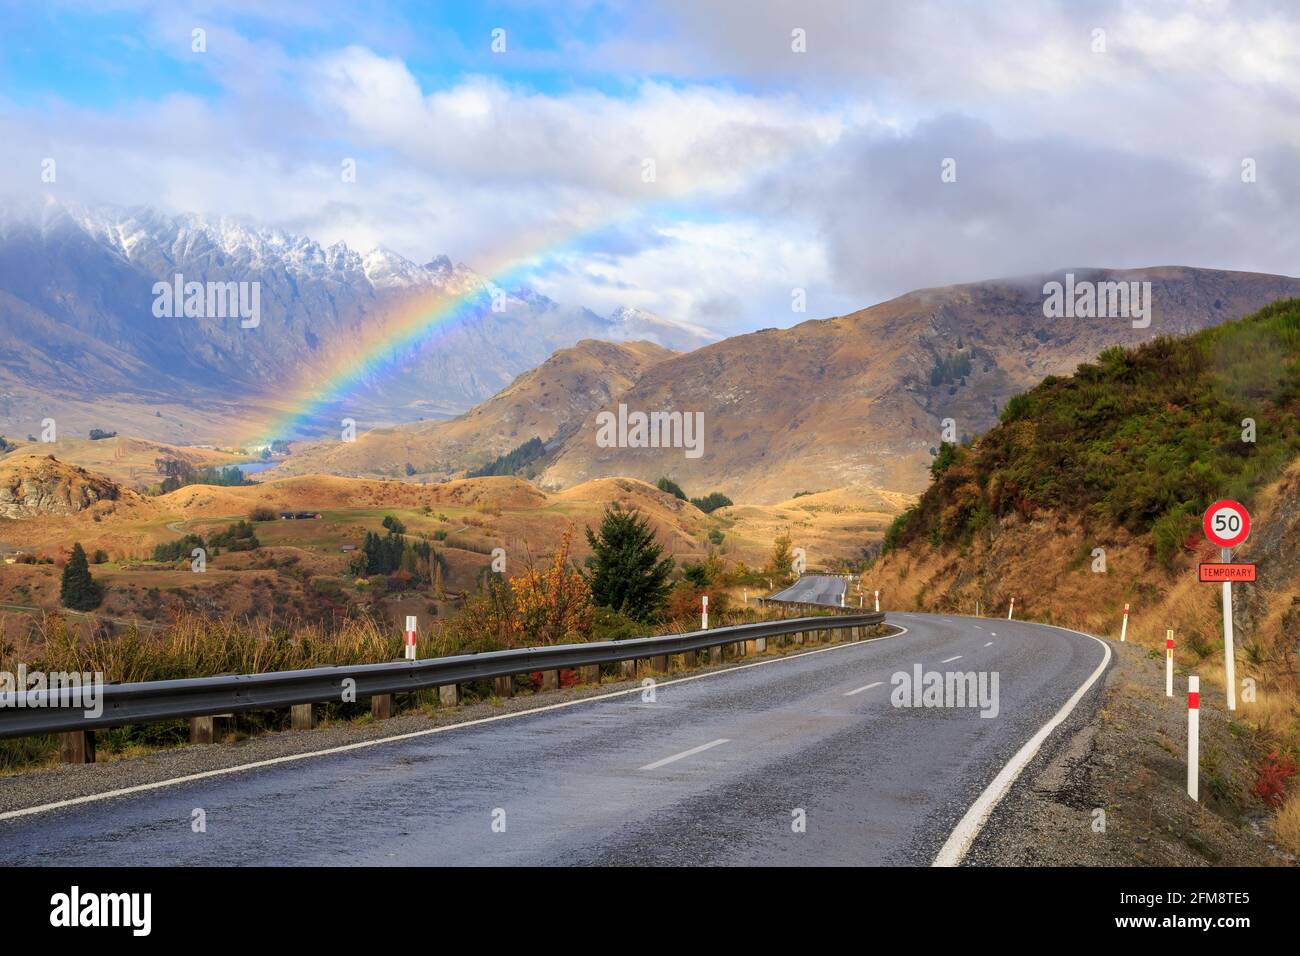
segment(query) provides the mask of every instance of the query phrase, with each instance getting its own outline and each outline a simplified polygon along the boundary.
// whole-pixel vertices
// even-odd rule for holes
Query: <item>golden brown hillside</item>
[[[407,463],[419,477],[448,477],[485,464],[536,437],[546,442],[569,435],[592,410],[603,406],[630,386],[645,370],[677,353],[650,342],[615,343],[587,339],[555,353],[540,366],[519,376],[506,389],[457,418],[446,421],[429,421],[367,431],[348,444],[330,439],[294,446],[294,454],[267,475],[338,474],[407,478]]]
[[[1127,319],[1068,319],[1044,317],[1042,286],[1047,277],[994,281],[915,292],[850,315],[734,337],[654,365],[619,399],[630,410],[704,412],[705,438],[702,456],[688,459],[681,448],[597,448],[596,409],[540,478],[547,487],[561,487],[606,475],[626,475],[651,481],[668,474],[693,497],[719,489],[737,502],[777,503],[799,490],[841,487],[860,483],[903,492],[919,492],[925,485],[932,452],[941,442],[941,420],[952,417],[958,436],[975,435],[992,426],[1006,400],[1051,374],[1066,374],[1111,344],[1135,345],[1161,334],[1181,334],[1245,315],[1276,299],[1300,293],[1300,280],[1239,272],[1165,267],[1123,272],[1074,271],[1080,279],[1150,280],[1153,315],[1149,329],[1133,329]]]
[[[229,452],[191,446],[182,446],[119,435],[112,438],[93,440],[86,438],[63,438],[51,443],[14,442],[17,446],[15,450],[0,458],[0,463],[24,455],[52,455],[61,461],[98,473],[126,487],[141,487],[156,483],[162,478],[155,464],[160,458],[181,462],[193,469],[228,466],[248,459]]]
[[[49,518],[88,515],[97,521],[120,510],[130,514],[148,510],[148,501],[131,491],[123,489],[107,477],[61,461],[52,455],[15,453],[0,462],[0,518],[16,522],[26,520],[46,522]]]
[[[173,541],[187,531],[208,534],[264,508],[273,513],[321,513],[321,521],[265,521],[257,526],[265,542],[336,551],[343,543],[357,543],[366,529],[375,530],[384,514],[398,514],[413,532],[444,533],[443,546],[485,552],[498,545],[513,553],[538,555],[551,552],[566,528],[597,524],[603,510],[611,503],[645,512],[667,552],[680,560],[700,560],[712,547],[729,563],[741,561],[754,568],[764,565],[777,535],[790,534],[793,544],[806,550],[810,567],[857,559],[911,499],[861,486],[812,494],[769,506],[737,505],[708,514],[638,479],[601,478],[552,493],[522,479],[510,477],[463,479],[425,485],[401,481],[316,475],[281,478],[241,487],[190,485],[153,499],[120,487],[103,476],[50,458],[30,456],[0,463],[0,489],[16,484],[29,489],[22,516],[0,517],[0,543],[54,556],[78,540],[88,549],[103,549],[115,560],[146,559],[156,544]],[[586,542],[575,540],[575,556],[586,556]]]

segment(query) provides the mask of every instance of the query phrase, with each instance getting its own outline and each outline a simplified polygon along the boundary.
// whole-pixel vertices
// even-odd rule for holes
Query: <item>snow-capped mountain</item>
[[[49,200],[0,213],[0,435],[39,431],[40,420],[53,416],[79,432],[87,422],[112,431],[118,416],[123,430],[170,440],[207,441],[222,438],[222,424],[247,407],[273,408],[301,403],[303,383],[330,383],[350,359],[391,340],[399,343],[380,361],[363,364],[358,386],[346,390],[346,407],[325,407],[318,424],[335,429],[341,413],[365,426],[457,413],[489,396],[557,350],[585,338],[616,340],[646,338],[676,349],[691,349],[714,338],[701,330],[676,325],[642,310],[620,310],[608,319],[580,306],[564,306],[528,288],[502,289],[497,311],[489,307],[489,280],[440,254],[422,265],[381,246],[361,254],[340,242],[326,247],[307,237],[253,226],[234,219],[166,214],[147,208],[91,207]],[[258,283],[260,317],[253,328],[228,315],[185,317],[181,306],[160,316],[155,283],[171,283],[179,273],[187,283]],[[428,333],[413,339],[396,334],[393,317],[473,292],[457,321],[430,325]]]
[[[690,351],[706,343],[721,340],[720,336],[705,329],[688,323],[671,321],[647,310],[636,307],[625,306],[617,309],[608,316],[612,329],[609,337],[618,340],[648,340],[679,351]]]

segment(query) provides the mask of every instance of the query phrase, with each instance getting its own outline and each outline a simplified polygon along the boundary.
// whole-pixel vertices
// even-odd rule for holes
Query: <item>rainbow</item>
[[[508,250],[502,250],[495,258],[496,267],[478,272],[487,285],[453,297],[437,292],[397,305],[389,314],[367,324],[364,342],[339,350],[327,359],[323,372],[319,363],[306,367],[277,413],[261,423],[239,446],[263,445],[277,438],[287,438],[307,432],[306,425],[383,367],[397,351],[432,341],[433,337],[471,320],[489,299],[494,288],[506,289],[535,271],[547,261],[612,224],[654,211],[671,212],[681,200],[709,192],[711,184],[706,182],[666,192],[654,200],[629,203],[617,212],[602,214],[597,220],[568,225],[566,236],[518,233]],[[760,164],[751,171],[757,176],[765,168]]]
[[[337,349],[326,361],[324,370],[318,363],[307,367],[273,417],[260,423],[247,440],[238,443],[243,447],[265,444],[276,438],[285,438],[306,433],[309,425],[328,408],[384,367],[396,353],[426,343],[471,320],[485,307],[490,306],[493,289],[504,290],[524,276],[536,264],[534,259],[496,272],[482,284],[455,295],[434,291],[404,301],[378,318],[368,319],[364,342]]]

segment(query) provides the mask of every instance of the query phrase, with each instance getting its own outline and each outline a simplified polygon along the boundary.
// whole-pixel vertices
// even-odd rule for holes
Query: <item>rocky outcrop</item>
[[[45,516],[64,516],[76,514],[104,501],[117,501],[122,493],[121,488],[109,479],[61,461],[51,456],[25,456],[0,462],[0,517],[23,519]]]

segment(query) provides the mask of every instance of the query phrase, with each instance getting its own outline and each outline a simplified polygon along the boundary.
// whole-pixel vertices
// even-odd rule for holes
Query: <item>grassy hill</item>
[[[1066,378],[1052,377],[1006,404],[999,424],[969,447],[945,445],[931,467],[934,481],[915,507],[899,517],[886,536],[886,551],[924,541],[932,545],[969,545],[979,533],[992,533],[998,520],[1014,513],[1029,519],[1044,511],[1077,517],[1085,529],[1121,528],[1135,536],[1145,536],[1158,561],[1169,566],[1184,546],[1194,546],[1203,509],[1220,496],[1247,499],[1300,454],[1300,301],[1290,298],[1247,317],[1182,338],[1160,338],[1130,351],[1113,346]]]

